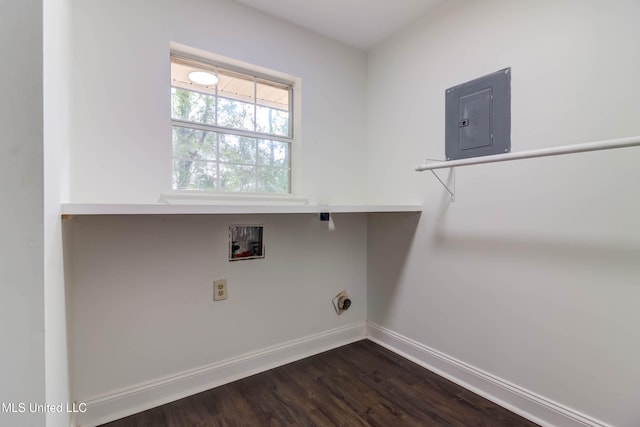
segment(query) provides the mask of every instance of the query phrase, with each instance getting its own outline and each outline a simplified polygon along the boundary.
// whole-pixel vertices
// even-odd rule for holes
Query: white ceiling
[[[361,49],[369,49],[417,18],[426,13],[444,0],[235,0],[239,2],[342,42]]]

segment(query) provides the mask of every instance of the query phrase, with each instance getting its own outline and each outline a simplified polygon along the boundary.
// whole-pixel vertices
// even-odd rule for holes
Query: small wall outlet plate
[[[332,301],[335,310],[338,315],[347,310],[351,305],[351,300],[348,295],[346,291],[342,291],[333,298]]]
[[[226,279],[218,279],[220,280],[215,280],[213,283],[213,299],[214,301],[218,301],[227,299],[227,283]]]

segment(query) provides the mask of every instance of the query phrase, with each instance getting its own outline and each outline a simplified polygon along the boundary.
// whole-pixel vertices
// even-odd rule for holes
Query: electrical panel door
[[[510,67],[446,90],[445,152],[447,160],[451,160],[510,152]]]

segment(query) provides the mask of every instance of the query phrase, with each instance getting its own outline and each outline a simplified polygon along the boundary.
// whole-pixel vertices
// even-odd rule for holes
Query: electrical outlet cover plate
[[[213,297],[214,301],[218,301],[227,299],[227,283],[226,279],[221,279],[219,280],[215,280],[213,283]]]

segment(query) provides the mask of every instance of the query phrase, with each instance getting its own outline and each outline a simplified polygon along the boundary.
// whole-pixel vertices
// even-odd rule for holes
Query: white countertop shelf
[[[257,205],[239,204],[235,205],[219,204],[105,204],[83,203],[66,203],[61,206],[61,215],[195,215],[242,214],[314,214],[323,212],[338,213],[378,213],[411,212],[418,213],[422,211],[422,206],[418,205],[334,205],[330,206],[324,205]]]

